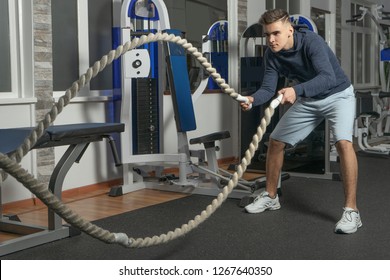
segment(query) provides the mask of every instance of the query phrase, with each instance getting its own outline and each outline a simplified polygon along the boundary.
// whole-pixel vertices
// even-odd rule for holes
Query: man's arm
[[[328,48],[326,44],[321,37],[317,36],[315,40],[307,40],[306,52],[308,58],[311,62],[314,70],[316,74],[314,78],[313,78],[308,81],[298,84],[293,87],[298,97],[299,96],[312,97],[317,95],[336,86],[336,76],[332,65],[330,61],[329,55]]]

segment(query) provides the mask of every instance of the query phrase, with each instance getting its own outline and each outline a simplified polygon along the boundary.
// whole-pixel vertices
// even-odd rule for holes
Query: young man
[[[248,110],[253,106],[261,105],[271,99],[275,94],[278,77],[283,76],[294,82],[294,86],[283,88],[277,92],[283,96],[281,104],[293,104],[280,120],[271,135],[267,153],[266,170],[266,190],[244,209],[249,213],[260,213],[266,210],[276,210],[281,207],[277,193],[277,186],[284,158],[284,150],[287,144],[293,146],[308,136],[313,129],[325,118],[328,120],[336,142],[336,146],[340,159],[340,164],[343,181],[345,198],[344,211],[340,220],[335,227],[335,233],[354,233],[362,224],[356,201],[357,177],[358,170],[356,155],[352,144],[353,126],[355,115],[355,100],[353,88],[350,81],[341,68],[336,57],[322,37],[308,30],[295,30],[290,21],[289,15],[286,11],[279,9],[266,11],[260,19],[267,41],[268,48],[264,55],[265,71],[261,88],[248,98],[249,102],[240,104],[243,110]]]

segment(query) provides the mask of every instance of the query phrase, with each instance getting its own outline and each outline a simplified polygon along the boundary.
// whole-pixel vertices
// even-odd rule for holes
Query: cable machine
[[[187,132],[196,129],[196,124],[193,103],[203,91],[202,89],[197,93],[191,94],[186,58],[186,53],[183,48],[167,42],[161,43],[150,43],[144,48],[134,49],[122,56],[120,71],[121,89],[121,122],[125,124],[125,132],[121,134],[121,147],[123,174],[123,185],[112,187],[108,195],[117,196],[143,188],[148,188],[172,191],[215,195],[219,193],[223,184],[227,182],[232,174],[223,172],[218,167],[216,152],[218,148],[214,142],[230,137],[230,133],[226,131],[217,132],[191,139],[187,139]],[[149,0],[125,0],[121,6],[121,20],[119,41],[123,44],[136,37],[159,32],[182,36],[181,31],[170,29],[168,14],[163,1]],[[163,146],[164,121],[162,111],[162,101],[166,85],[166,76],[172,100],[178,142],[177,153],[164,153]],[[252,183],[241,180],[237,185],[242,189],[232,192],[232,196],[241,197],[255,191]],[[204,149],[190,150],[189,144],[194,145],[199,144],[203,145]],[[178,174],[166,174],[166,168],[178,169]],[[222,24],[223,28],[217,28],[225,31],[226,25]]]
[[[140,171],[133,168],[132,163],[156,161],[156,154],[162,154],[163,140],[162,102],[163,96],[162,92],[165,88],[165,82],[158,77],[165,77],[163,56],[162,51],[157,42],[153,42],[127,52],[114,67],[114,87],[118,90],[116,95],[121,96],[120,120],[125,124],[125,132],[121,134],[121,157],[123,169],[123,178],[124,182],[122,186],[117,186],[111,189],[110,195],[115,196],[140,188],[135,182],[143,182]],[[168,29],[170,29],[169,19],[167,9],[163,1],[138,0],[124,0],[120,8],[120,26],[114,27],[114,46],[123,44],[134,38]]]

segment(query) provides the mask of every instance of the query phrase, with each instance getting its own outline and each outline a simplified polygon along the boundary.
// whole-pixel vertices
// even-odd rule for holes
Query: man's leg
[[[271,198],[275,197],[277,193],[277,188],[279,181],[280,173],[282,168],[284,157],[284,153],[285,143],[275,140],[271,138],[269,144],[266,161],[266,190]]]
[[[357,187],[358,167],[356,155],[353,147],[352,143],[346,140],[341,140],[336,143],[336,147],[340,157],[340,161],[341,173],[343,181],[345,197],[344,207],[344,211],[341,218],[335,227],[335,233],[352,233],[356,232],[358,228],[362,226],[360,214],[357,208]]]
[[[245,209],[248,213],[260,213],[269,210],[276,210],[281,208],[281,207],[277,193],[277,188],[279,183],[280,175],[284,159],[284,150],[287,142],[288,143],[293,146],[303,138],[304,138],[318,125],[321,120],[317,115],[312,112],[310,106],[308,107],[298,101],[296,101],[281,118],[271,134],[267,153],[266,164],[266,187],[265,191],[255,198],[254,202],[246,206]]]
[[[284,151],[285,143],[270,138],[270,141],[267,153],[266,166],[266,187],[265,191],[255,198],[254,202],[250,204],[245,207],[246,212],[254,214],[263,212],[267,210],[276,210],[281,208],[277,194],[277,187],[279,182],[279,178],[281,169],[283,163]]]
[[[353,145],[353,137],[354,122],[356,110],[356,101],[354,93],[353,86],[350,87],[341,92],[330,96],[323,100],[321,106],[323,112],[328,120],[336,142],[336,146],[340,159],[340,165],[345,197],[343,213],[341,219],[336,223],[335,230],[336,233],[347,233],[347,234],[356,232],[362,225],[359,211],[357,209],[357,188],[358,166],[356,155]]]
[[[357,202],[356,198],[357,194],[357,187],[358,167],[356,155],[352,143],[345,140],[341,140],[336,143],[336,147],[340,158],[340,165],[344,188],[345,198],[345,207],[351,208],[357,210]]]

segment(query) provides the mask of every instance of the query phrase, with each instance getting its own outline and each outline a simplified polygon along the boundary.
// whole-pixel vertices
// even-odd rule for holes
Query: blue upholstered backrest
[[[186,53],[183,47],[174,43],[167,42],[165,48],[167,59],[167,70],[169,82],[169,87],[172,95],[173,107],[175,115],[175,119],[178,132],[185,132],[197,129],[196,128],[196,122],[192,99],[189,79],[186,58]]]

